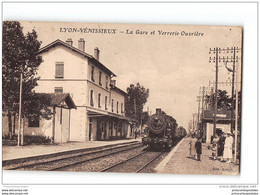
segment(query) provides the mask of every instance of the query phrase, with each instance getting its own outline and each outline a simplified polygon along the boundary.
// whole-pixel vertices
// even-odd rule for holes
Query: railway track
[[[154,152],[144,151],[142,152],[137,154],[125,160],[108,167],[100,171],[103,172],[119,172],[134,173],[138,173],[145,169],[147,167],[153,162],[160,157],[163,153],[164,152]]]
[[[116,146],[111,147],[103,149],[99,149],[92,151],[85,151],[73,153],[64,154],[57,156],[46,158],[28,161],[20,163],[11,164],[4,166],[3,167],[4,170],[29,170],[50,171],[59,170],[80,164],[86,162],[106,157],[107,156],[134,149],[134,148],[138,148],[142,147],[142,143],[129,143],[131,144],[127,144]]]
[[[99,149],[88,151],[81,150],[77,152],[71,153],[71,152],[59,155],[41,159],[33,160],[29,160],[25,162],[8,165],[3,165],[3,169],[8,170],[25,170],[48,171],[62,171],[85,172],[122,172],[126,173],[153,172],[154,165],[160,161],[160,158],[164,158],[168,152],[158,152],[150,151],[144,146],[139,142],[131,143],[107,147]]]

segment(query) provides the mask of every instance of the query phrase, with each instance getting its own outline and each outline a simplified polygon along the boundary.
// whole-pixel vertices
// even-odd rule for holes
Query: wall
[[[56,110],[55,119],[55,133],[54,142],[57,143],[65,143],[69,141],[69,134],[70,136],[69,127],[69,110],[67,109],[63,109],[56,107],[55,112]],[[62,115],[61,113],[62,111]],[[62,121],[61,119],[62,117]]]
[[[114,102],[114,107],[113,105],[114,109],[113,109],[114,111],[113,112],[116,113],[116,114],[125,115],[124,110],[125,112],[125,96],[121,93],[117,92],[117,91],[112,89],[111,92],[111,103],[113,98]],[[121,112],[121,103],[123,103],[123,112]],[[118,114],[117,111],[117,102],[119,103],[118,112]],[[112,105],[111,107],[110,105],[110,112],[112,112]]]
[[[70,136],[70,141],[79,141],[83,142],[87,140],[87,136],[88,136],[86,132],[87,126],[86,128],[87,120],[86,107],[77,107],[77,110],[73,109],[71,110],[71,114],[70,129],[71,127]]]
[[[86,141],[86,111],[88,91],[87,88],[88,62],[88,59],[81,55],[74,52],[70,49],[63,46],[57,46],[55,47],[48,50],[50,51],[41,53],[44,61],[39,68],[38,74],[41,78],[38,82],[39,86],[36,88],[36,92],[41,93],[54,93],[54,87],[63,87],[63,93],[69,93],[77,107],[77,110],[73,109],[71,110],[70,131],[70,141]],[[64,62],[64,79],[55,79],[55,62]]]
[[[26,117],[24,120],[24,135],[38,135],[50,137],[52,136],[52,119],[48,120],[42,118],[39,122],[39,127],[28,127],[28,120]],[[7,116],[3,116],[2,119],[2,135],[8,135],[9,131],[8,122],[8,118]],[[18,131],[18,116],[16,117],[15,126],[15,132],[17,135]],[[13,119],[12,117],[12,121],[13,123]],[[51,110],[53,109],[51,108],[50,108]]]
[[[210,143],[211,139],[212,134],[213,136],[213,132],[214,124],[212,123],[206,123],[206,133],[207,137],[206,139],[206,143]],[[216,128],[222,129],[222,131],[226,133],[229,132],[230,132],[231,128],[231,125],[229,124],[216,124]]]
[[[61,108],[56,107],[55,112],[56,110],[55,119],[55,135],[54,142],[57,143],[65,143],[69,141],[70,133],[70,127],[69,125],[70,121],[69,122],[70,113],[69,115],[70,110],[68,109],[62,109],[62,126],[60,123],[60,116]],[[53,117],[49,120],[48,120],[41,118],[39,122],[39,127],[29,127],[28,124],[28,120],[26,117],[24,120],[24,135],[35,135],[44,136],[52,138],[53,134]],[[8,133],[8,119],[7,117],[3,117],[3,126],[5,130],[4,129],[3,134],[7,135]],[[16,117],[16,126],[15,131],[17,135],[18,129],[18,117]],[[51,111],[53,111],[53,110],[50,106]],[[61,135],[62,133],[62,137],[61,139]]]
[[[63,92],[71,95],[73,100],[77,106],[86,106],[87,102],[86,98],[87,96],[87,79],[88,59],[79,54],[78,54],[63,46],[57,46],[52,48],[47,52],[40,53],[44,61],[40,66],[38,72],[38,76],[40,76],[40,80],[38,82],[39,86],[36,87],[36,92],[43,93],[54,93],[54,87],[63,87]],[[55,79],[55,62],[64,62],[64,79]]]
[[[87,102],[87,106],[93,107],[90,104],[90,92],[92,89],[94,93],[93,97],[94,103],[93,109],[94,108],[105,111],[105,103],[105,96],[107,96],[107,106],[108,110],[106,110],[107,111],[109,111],[110,107],[110,99],[111,93],[110,91],[103,88],[99,86],[94,83],[90,82],[88,82],[88,91]],[[101,95],[101,106],[99,109],[98,104],[98,96],[99,92]]]

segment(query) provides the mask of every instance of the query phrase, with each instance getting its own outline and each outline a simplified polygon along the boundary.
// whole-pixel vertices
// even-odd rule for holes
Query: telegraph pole
[[[136,118],[136,99],[134,99],[134,104],[135,116],[135,120]]]
[[[209,93],[211,92],[209,91],[214,89],[211,87],[207,87],[203,86],[200,88],[200,92],[199,93],[203,95],[199,97],[203,98],[202,99],[201,112],[201,116],[204,117],[204,110],[207,110],[208,108],[207,101],[205,100],[208,100],[204,97]],[[213,92],[212,92],[209,97],[210,97],[211,100],[212,96]]]
[[[215,83],[216,81],[215,86],[215,100],[214,104],[215,102],[214,107],[214,123],[213,136],[215,136],[216,130],[216,126],[217,118],[216,120],[217,110],[217,101],[218,85],[218,63],[219,59],[218,57],[219,49],[217,46],[216,49],[215,47],[213,51],[216,55],[216,57],[214,57],[213,62],[216,62],[216,68]],[[211,62],[211,57],[210,60]],[[210,50],[211,52],[211,49]]]
[[[239,63],[237,63],[236,68],[236,98],[235,109],[236,107],[235,114],[235,151],[234,162],[236,165],[237,161],[237,141],[238,125],[238,113],[239,115],[238,111],[239,107],[238,109],[238,96],[239,84],[238,77],[239,73],[238,75],[239,71]]]
[[[238,97],[239,83],[238,79],[239,75],[238,73],[239,71],[239,67],[238,62],[236,66],[236,62],[242,57],[239,58],[238,53],[240,50],[242,53],[242,49],[237,47],[230,47],[232,48],[227,47],[226,49],[215,48],[212,50],[211,48],[209,53],[213,52],[215,54],[216,52],[216,58],[212,59],[211,56],[209,62],[213,61],[214,63],[216,60],[216,79],[215,84],[216,88],[215,92],[216,96],[215,106],[214,113],[214,134],[212,135],[215,135],[216,129],[216,113],[217,109],[216,105],[217,101],[217,90],[218,82],[217,78],[218,74],[218,62],[222,62],[220,61],[223,60],[227,70],[232,73],[232,89],[231,96],[232,100],[231,107],[231,132],[235,132],[235,162],[236,164],[237,152],[237,141],[238,121]],[[236,102],[234,102],[234,93],[235,73],[236,75]],[[223,52],[223,54],[227,53],[227,54],[231,56],[224,57],[224,56],[222,58],[217,55],[220,53]],[[234,131],[233,119],[234,118],[233,114],[235,108],[235,129]],[[230,62],[231,62],[233,67],[231,69],[226,65]],[[227,84],[227,82],[222,82],[222,84]]]
[[[197,123],[197,128],[199,131],[199,127],[200,115],[200,98],[201,100],[200,96],[197,96],[198,106],[198,110]]]
[[[22,102],[22,90],[23,74],[23,67],[21,67],[20,80],[20,85],[19,94],[20,92],[19,97],[19,106],[18,121],[18,135],[17,146],[20,146],[20,142],[21,126],[21,118]]]
[[[202,119],[204,116],[204,98],[205,88],[203,85],[202,90]]]
[[[192,128],[192,129],[194,133],[195,123],[194,119],[195,115],[193,113],[193,121],[192,125],[193,123]]]

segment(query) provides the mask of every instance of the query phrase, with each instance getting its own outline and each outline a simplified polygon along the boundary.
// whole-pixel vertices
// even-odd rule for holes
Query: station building
[[[47,45],[39,50],[39,54],[43,59],[37,73],[40,78],[38,85],[35,89],[36,93],[61,94],[69,94],[72,106],[70,107],[68,119],[62,122],[69,124],[69,128],[61,128],[60,132],[66,131],[67,138],[62,140],[69,141],[77,141],[84,142],[98,140],[119,139],[132,137],[135,124],[134,120],[125,116],[125,103],[127,96],[125,92],[117,87],[116,83],[113,79],[116,75],[99,61],[99,56],[100,52],[98,48],[94,48],[94,56],[90,55],[85,52],[85,41],[81,38],[77,42],[78,47],[74,46],[72,39],[69,39],[65,42],[59,39]],[[34,131],[26,130],[24,134],[34,134]],[[58,142],[58,138],[53,138]]]
[[[214,132],[214,110],[205,110],[201,119],[202,129],[202,137],[205,141],[206,143],[210,143],[211,141],[211,137],[213,136]],[[230,132],[231,132],[231,111],[227,110],[218,110],[216,114],[216,130],[220,130],[225,133]]]

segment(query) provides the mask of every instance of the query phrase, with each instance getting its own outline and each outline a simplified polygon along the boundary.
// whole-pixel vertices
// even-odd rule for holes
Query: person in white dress
[[[227,163],[231,163],[232,156],[232,152],[233,138],[231,133],[229,132],[228,131],[227,136],[225,140],[224,151],[223,158],[227,160],[226,161]]]

